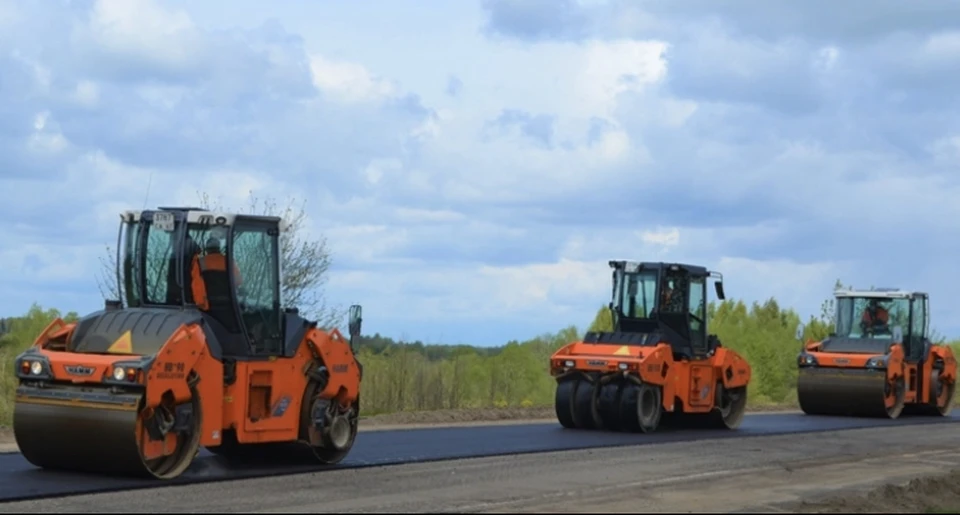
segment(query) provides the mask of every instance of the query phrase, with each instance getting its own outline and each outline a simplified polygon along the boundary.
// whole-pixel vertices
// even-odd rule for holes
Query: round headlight
[[[40,375],[42,373],[43,369],[42,364],[38,361],[36,361],[31,364],[31,370],[32,374],[36,375]]]
[[[121,367],[116,367],[113,371],[113,378],[118,381],[120,381],[124,380],[125,376],[125,372],[123,368]]]

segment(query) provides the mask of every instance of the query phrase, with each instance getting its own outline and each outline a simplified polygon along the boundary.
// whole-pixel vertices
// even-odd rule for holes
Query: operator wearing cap
[[[871,299],[868,305],[864,310],[861,319],[861,327],[864,333],[888,332],[889,314],[888,310],[879,305],[878,299]]]

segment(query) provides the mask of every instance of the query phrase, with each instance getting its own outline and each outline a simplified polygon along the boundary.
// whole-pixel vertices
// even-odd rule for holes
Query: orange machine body
[[[950,347],[931,343],[926,334],[929,323],[928,297],[925,293],[888,289],[875,290],[837,290],[836,295],[836,324],[831,335],[819,341],[803,340],[803,324],[797,328],[797,338],[804,342],[798,358],[798,397],[802,409],[809,414],[858,415],[898,418],[903,413],[917,414],[922,413],[945,415],[951,411],[957,371],[956,359]],[[870,316],[870,309],[881,316]]]
[[[77,323],[67,324],[58,319],[52,322],[20,360],[20,373],[29,378],[32,364],[39,361],[47,371],[49,384],[80,387],[125,388],[143,392],[147,413],[166,402],[181,403],[192,399],[189,376],[200,378],[195,387],[202,409],[200,446],[218,447],[225,432],[232,431],[237,442],[242,444],[297,441],[301,434],[301,413],[312,372],[322,367],[333,372],[315,394],[334,401],[344,409],[359,401],[360,370],[347,340],[335,328],[330,333],[311,328],[291,357],[269,357],[235,362],[234,382],[225,385],[225,363],[211,355],[206,337],[199,325],[181,325],[167,340],[156,355],[146,356],[116,351],[106,354],[70,352],[70,338]],[[173,448],[150,440],[143,450],[145,459],[153,459],[173,452]],[[103,408],[110,406],[81,398],[66,401],[40,401]],[[123,369],[122,380],[115,380],[114,370]]]
[[[668,412],[674,412],[678,404],[683,407],[683,413],[707,413],[714,409],[717,384],[727,389],[746,387],[750,382],[752,371],[748,362],[735,352],[726,348],[718,348],[711,356],[701,359],[674,359],[672,348],[668,343],[659,343],[652,347],[634,347],[622,345],[588,344],[581,342],[573,342],[556,351],[551,358],[551,375],[561,379],[567,375],[584,373],[598,375],[601,381],[615,379],[637,380],[659,386],[662,390],[662,409]]]
[[[550,357],[550,374],[557,380],[556,403],[557,416],[562,425],[569,428],[623,430],[648,432],[656,430],[663,415],[690,415],[689,420],[713,419],[721,427],[738,428],[745,410],[747,389],[752,373],[749,363],[738,353],[722,346],[716,335],[708,334],[706,324],[706,278],[717,273],[693,265],[610,261],[613,272],[613,302],[608,306],[614,321],[612,330],[588,332],[583,339],[563,346]],[[723,298],[722,283],[716,282],[717,297]]]
[[[279,218],[213,213],[187,208],[162,208],[158,211],[128,212],[122,216],[126,237],[122,267],[129,306],[123,307],[120,301],[107,301],[103,309],[69,324],[57,318],[16,361],[18,384],[13,429],[23,456],[37,466],[141,474],[165,480],[183,474],[201,446],[228,457],[247,453],[253,444],[300,443],[296,455],[311,454],[321,463],[338,463],[351,449],[357,432],[362,368],[354,353],[354,339],[360,332],[360,306],[350,307],[350,340],[335,329],[324,331],[292,309],[280,307],[281,272],[279,238],[283,223]],[[206,261],[216,265],[200,267],[196,241],[205,241]],[[56,426],[70,429],[62,438]]]

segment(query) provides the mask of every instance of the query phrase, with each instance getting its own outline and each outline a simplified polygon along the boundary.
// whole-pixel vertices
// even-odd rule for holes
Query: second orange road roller
[[[718,279],[714,284],[718,298],[724,300],[722,276],[701,266],[667,263],[621,261],[609,261],[612,272],[612,301],[607,305],[613,317],[613,331],[590,332],[580,341],[569,343],[551,355],[550,370],[557,382],[555,402],[557,419],[566,428],[640,432],[654,432],[663,421],[705,427],[738,428],[743,418],[747,401],[747,387],[751,378],[751,367],[740,354],[723,346],[715,335],[709,334],[707,324],[707,283],[710,276]]]
[[[336,329],[325,330],[300,316],[296,308],[283,308],[280,236],[286,225],[281,218],[204,211],[194,207],[122,212],[116,276],[126,298],[106,302],[104,308],[68,324],[57,318],[15,362],[18,376],[13,427],[21,454],[38,467],[141,475],[161,479],[177,478],[188,468],[202,446],[227,458],[255,448],[285,447],[320,464],[336,464],[350,452],[357,434],[362,369],[353,352],[362,321],[360,305],[350,307],[349,341]]]
[[[805,413],[813,415],[837,415],[897,418],[902,414],[922,414],[947,417],[952,409],[956,383],[957,364],[951,347],[932,343],[928,336],[930,317],[929,298],[926,293],[885,288],[866,290],[845,289],[835,290],[835,321],[832,333],[822,340],[803,343],[798,358],[799,369],[797,390],[800,407]],[[803,342],[804,324],[797,327],[797,338]]]

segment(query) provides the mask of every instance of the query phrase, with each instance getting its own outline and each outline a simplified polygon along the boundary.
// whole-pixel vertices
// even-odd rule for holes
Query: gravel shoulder
[[[151,512],[161,507],[164,511],[183,512],[311,513],[324,512],[474,512],[479,513],[554,512],[746,512],[828,512],[923,513],[930,509],[960,505],[956,480],[935,477],[960,468],[960,433],[951,426],[931,430],[928,425],[769,436],[483,458],[305,474],[0,504],[0,512]]]

